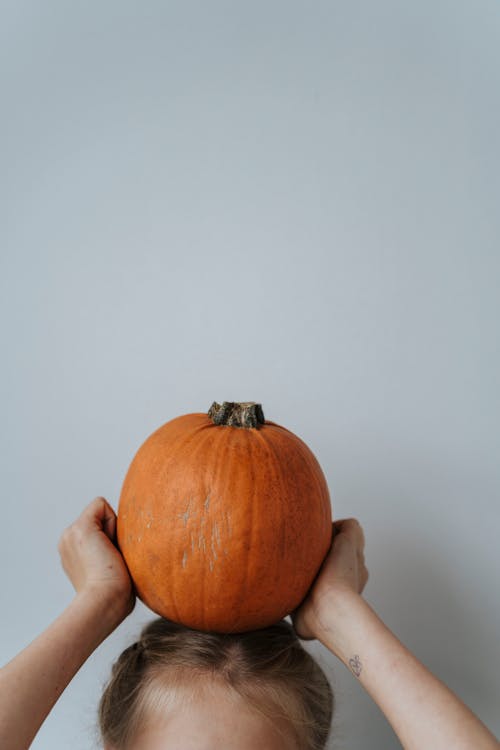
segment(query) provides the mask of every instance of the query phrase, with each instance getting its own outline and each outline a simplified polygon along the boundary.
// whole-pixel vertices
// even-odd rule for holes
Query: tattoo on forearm
[[[349,665],[352,671],[355,675],[357,677],[359,677],[361,673],[362,669],[362,665],[361,663],[358,655],[354,655],[354,657],[349,659]]]

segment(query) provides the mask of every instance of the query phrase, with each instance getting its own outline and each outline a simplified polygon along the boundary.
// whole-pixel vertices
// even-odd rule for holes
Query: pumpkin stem
[[[248,428],[258,428],[259,424],[264,424],[265,420],[261,404],[254,402],[230,402],[224,401],[221,405],[214,400],[208,412],[208,415],[216,425],[230,426]]]

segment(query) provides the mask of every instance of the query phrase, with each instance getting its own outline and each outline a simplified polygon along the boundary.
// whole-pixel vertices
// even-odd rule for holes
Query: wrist
[[[77,592],[74,599],[83,610],[91,616],[95,617],[102,627],[103,632],[110,633],[120,624],[131,611],[130,606],[126,606],[123,596],[120,596],[108,593],[97,587],[88,587]]]
[[[317,608],[316,614],[315,637],[339,658],[344,661],[349,658],[350,645],[354,634],[362,621],[369,615],[371,608],[361,595],[351,590],[332,590],[323,596],[320,604]]]

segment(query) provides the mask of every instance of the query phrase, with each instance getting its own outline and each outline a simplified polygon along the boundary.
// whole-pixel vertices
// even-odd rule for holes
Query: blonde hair
[[[166,713],[182,690],[193,697],[204,678],[212,678],[245,699],[256,711],[273,720],[277,730],[283,735],[279,725],[285,725],[301,750],[324,750],[328,738],[334,707],[334,698],[331,686],[323,670],[310,653],[304,649],[291,624],[284,619],[266,628],[239,633],[218,633],[195,630],[159,616],[144,626],[137,641],[124,650],[112,665],[111,675],[105,687],[98,706],[98,723],[101,740],[107,746],[122,750],[128,750],[140,734],[149,726],[152,717]]]

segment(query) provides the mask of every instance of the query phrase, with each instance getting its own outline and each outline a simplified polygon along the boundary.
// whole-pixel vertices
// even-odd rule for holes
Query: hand
[[[72,524],[63,531],[58,544],[62,566],[78,594],[88,594],[101,600],[103,605],[111,608],[120,622],[135,608],[135,589],[123,557],[115,545],[116,539],[116,515],[107,501],[99,496],[92,501]]]
[[[369,577],[364,558],[364,548],[365,542],[363,529],[356,518],[340,519],[332,523],[332,542],[329,550],[311,587],[303,601],[291,614],[292,622],[297,635],[306,640],[314,639],[327,607],[332,598],[361,594]]]

